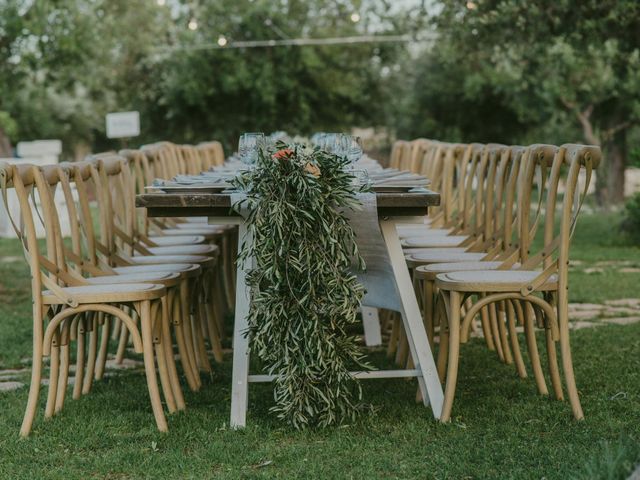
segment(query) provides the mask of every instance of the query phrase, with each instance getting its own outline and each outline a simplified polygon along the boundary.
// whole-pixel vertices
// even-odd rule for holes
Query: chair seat
[[[457,252],[449,253],[445,251],[435,251],[433,252],[426,252],[409,255],[407,256],[407,260],[411,262],[423,264],[440,263],[465,262],[474,262],[482,260],[486,256],[486,252]],[[442,249],[434,249],[438,250]]]
[[[85,281],[91,285],[111,285],[121,283],[161,283],[165,285],[168,283],[177,283],[172,281],[180,279],[180,274],[176,272],[166,271],[151,271],[147,272],[109,275],[86,278]]]
[[[467,248],[461,247],[451,247],[447,248],[403,248],[403,253],[407,256],[419,254],[423,253],[427,253],[442,254],[463,253],[467,252]]]
[[[479,270],[475,271],[462,271],[441,273],[436,276],[436,286],[441,289],[446,290],[482,292],[519,292],[521,288],[531,282],[541,273],[540,271],[518,270]],[[553,274],[538,290],[548,291],[557,289],[557,275]]]
[[[144,265],[163,264],[169,263],[173,264],[178,263],[189,263],[208,266],[215,264],[215,259],[208,256],[196,255],[149,255],[147,256],[137,256],[133,257],[134,264]]]
[[[402,225],[400,224],[395,226],[399,237],[402,238],[421,237],[442,236],[446,236],[451,234],[452,229],[431,228],[427,225]]]
[[[179,224],[181,225],[185,225],[181,228],[168,228],[161,231],[163,235],[175,236],[194,235],[201,235],[206,237],[212,235],[219,236],[217,235],[221,235],[225,232],[216,226],[212,225],[188,224]]]
[[[433,263],[416,267],[414,272],[417,278],[426,279],[435,279],[436,275],[440,273],[445,273],[449,272],[462,271],[491,270],[496,270],[501,266],[503,262],[497,261],[482,261],[474,262],[467,261],[465,262],[457,262]]]
[[[406,238],[402,241],[402,245],[406,247],[413,248],[444,247],[458,247],[469,238],[463,235],[434,235],[432,236],[423,236]]]
[[[189,276],[199,274],[200,268],[197,264],[181,263],[167,263],[165,264],[135,265],[113,268],[114,272],[119,275],[125,275],[139,273],[164,272],[175,272],[188,275]]]
[[[73,287],[66,287],[62,288],[63,292],[71,296],[78,302],[83,304],[90,303],[114,303],[131,302],[157,299],[166,293],[165,287],[161,285],[149,283],[123,283],[121,284],[96,285]],[[64,302],[48,290],[42,292],[43,303],[48,304],[62,304]]]
[[[216,254],[218,250],[218,247],[214,245],[176,245],[172,246],[152,247],[147,248],[152,254],[157,255],[207,255]],[[145,255],[136,252],[135,257],[141,256]]]
[[[232,229],[236,226],[232,224],[209,224],[209,217],[202,216],[200,217],[185,217],[181,219],[183,223],[176,224],[178,228],[183,228],[188,225],[191,227],[205,225],[215,226],[216,228],[224,230],[228,230]]]
[[[201,235],[171,236],[167,235],[165,236],[153,236],[149,237],[150,241],[151,241],[158,246],[185,245],[192,245],[201,244],[205,241],[205,237]]]

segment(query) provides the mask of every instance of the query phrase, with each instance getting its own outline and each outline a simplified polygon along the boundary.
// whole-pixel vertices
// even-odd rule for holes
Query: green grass
[[[169,417],[169,434],[156,432],[147,397],[144,376],[139,372],[120,373],[95,384],[93,393],[78,401],[68,401],[62,414],[45,422],[40,409],[31,437],[21,441],[17,436],[26,400],[26,389],[0,395],[0,478],[63,478],[67,479],[106,478],[404,478],[625,479],[640,457],[640,323],[627,326],[612,325],[572,332],[572,343],[576,372],[586,419],[583,423],[573,421],[568,404],[537,396],[532,379],[518,380],[513,368],[499,363],[478,339],[462,348],[461,371],[453,421],[446,426],[433,421],[430,411],[414,403],[415,382],[398,380],[364,382],[366,400],[376,408],[354,424],[318,431],[297,432],[283,426],[267,412],[272,402],[270,387],[262,384],[251,389],[248,427],[242,431],[228,430],[231,372],[230,358],[205,382],[200,393],[187,393],[188,411]],[[618,216],[583,215],[574,241],[573,258],[585,262],[571,272],[572,301],[597,301],[638,296],[639,274],[616,274],[614,266],[599,274],[585,274],[581,269],[604,260],[640,262],[640,249],[612,239]],[[0,262],[0,368],[16,367],[30,350],[31,341],[29,276],[23,261]],[[0,241],[0,256],[21,256],[17,242]]]

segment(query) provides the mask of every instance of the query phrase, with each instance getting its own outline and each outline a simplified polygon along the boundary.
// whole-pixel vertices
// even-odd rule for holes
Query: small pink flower
[[[274,154],[272,155],[274,159],[280,160],[289,158],[290,157],[294,154],[293,150],[289,148],[285,148],[278,151]]]

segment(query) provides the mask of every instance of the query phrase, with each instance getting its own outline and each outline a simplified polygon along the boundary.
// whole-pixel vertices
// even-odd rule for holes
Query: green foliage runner
[[[242,206],[248,211],[247,219],[248,232],[253,238],[253,246],[244,243],[239,258],[253,258],[254,264],[247,277],[252,299],[248,321],[251,351],[259,357],[268,373],[278,376],[274,383],[275,405],[272,409],[278,416],[296,428],[337,424],[354,418],[359,410],[362,395],[360,385],[348,373],[355,366],[369,368],[364,359],[364,354],[348,331],[350,325],[357,323],[357,315],[364,290],[351,270],[352,259],[357,259],[360,268],[364,268],[364,263],[359,255],[354,233],[343,211],[359,207],[352,175],[345,168],[347,160],[320,150],[298,145],[279,144],[261,152],[255,168],[242,174],[235,184],[248,195]]]

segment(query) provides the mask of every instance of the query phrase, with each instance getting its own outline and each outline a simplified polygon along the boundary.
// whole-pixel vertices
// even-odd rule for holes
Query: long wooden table
[[[408,341],[414,367],[410,369],[363,372],[352,372],[353,376],[359,379],[417,377],[425,407],[430,405],[435,419],[440,417],[443,400],[443,393],[409,272],[395,226],[399,223],[419,223],[429,207],[440,204],[440,195],[434,192],[426,191],[417,193],[380,193],[376,195],[380,229],[389,255],[397,290],[401,303],[401,314]],[[211,224],[230,224],[239,226],[239,243],[246,237],[247,230],[242,217],[231,208],[231,196],[226,194],[156,193],[149,193],[136,196],[137,207],[145,207],[149,217],[208,217]],[[247,328],[247,318],[250,302],[245,276],[248,264],[239,264],[237,265],[235,318],[233,344],[233,364],[231,414],[230,423],[233,428],[243,428],[246,424],[249,383],[273,381],[273,377],[266,375],[249,375],[249,349],[248,340],[243,333]]]

